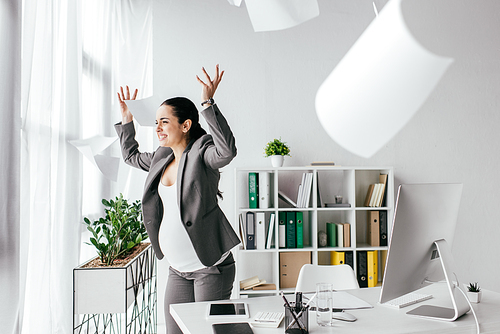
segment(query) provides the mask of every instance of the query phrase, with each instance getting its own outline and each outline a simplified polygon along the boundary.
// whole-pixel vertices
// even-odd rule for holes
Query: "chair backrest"
[[[316,292],[316,283],[332,283],[334,290],[339,290],[358,289],[359,285],[354,272],[350,266],[345,264],[341,265],[320,265],[304,264],[299,273],[295,292]]]

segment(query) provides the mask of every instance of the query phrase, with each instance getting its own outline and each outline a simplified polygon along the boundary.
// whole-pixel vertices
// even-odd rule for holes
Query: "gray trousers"
[[[164,311],[166,324],[167,334],[182,334],[182,332],[169,312],[170,304],[229,299],[230,298],[235,276],[235,262],[232,254],[228,254],[230,255],[219,265],[187,273],[180,272],[170,267],[164,299]]]

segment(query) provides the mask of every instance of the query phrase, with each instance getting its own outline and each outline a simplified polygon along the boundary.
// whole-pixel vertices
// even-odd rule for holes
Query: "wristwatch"
[[[209,99],[201,103],[202,107],[203,106],[208,103],[211,105],[214,105],[215,102],[213,98],[210,97]]]

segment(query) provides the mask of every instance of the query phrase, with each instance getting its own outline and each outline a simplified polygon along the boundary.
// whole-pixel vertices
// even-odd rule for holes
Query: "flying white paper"
[[[150,126],[155,127],[156,116],[156,112],[160,105],[162,101],[158,101],[160,100],[154,96],[143,99],[133,100],[129,100],[125,101],[135,120],[142,126]]]
[[[321,124],[332,139],[349,151],[368,159],[387,143],[395,134],[399,132],[426,100],[435,87],[446,70],[454,60],[436,55],[423,48],[413,37],[405,24],[401,9],[401,0],[391,0],[369,26],[321,86],[316,94],[316,111]]]
[[[228,0],[228,2],[232,5],[239,7],[241,6],[242,0]]]
[[[298,25],[319,15],[319,8],[317,0],[244,0],[255,32],[280,30],[289,28]]]
[[[117,181],[119,163],[120,159],[115,157],[111,157],[98,154],[99,153],[114,143],[118,138],[98,136],[95,136],[90,138],[81,140],[74,140],[68,141],[74,146],[90,161],[98,168],[105,177],[113,181]]]

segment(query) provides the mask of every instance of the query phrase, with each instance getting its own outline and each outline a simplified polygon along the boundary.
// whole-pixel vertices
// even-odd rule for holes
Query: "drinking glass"
[[[318,283],[316,286],[316,291],[317,293],[315,301],[316,305],[316,318],[318,326],[331,326],[332,320],[333,296],[333,289],[332,284],[328,283]]]

